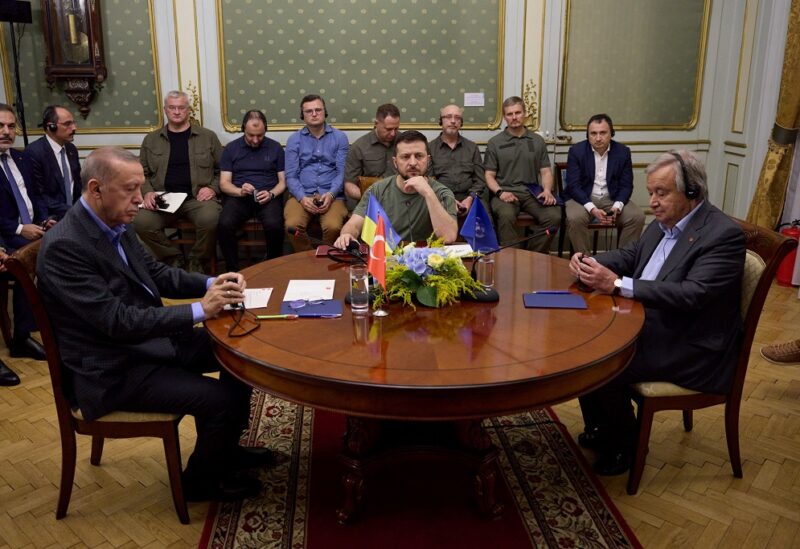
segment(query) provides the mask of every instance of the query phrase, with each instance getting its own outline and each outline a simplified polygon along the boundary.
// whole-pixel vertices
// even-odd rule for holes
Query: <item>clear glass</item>
[[[369,285],[367,267],[364,265],[352,265],[349,269],[350,291],[350,299],[351,309],[353,313],[367,313],[369,306]]]
[[[495,261],[493,256],[482,256],[477,259],[476,274],[477,282],[485,288],[493,288],[495,281]]]

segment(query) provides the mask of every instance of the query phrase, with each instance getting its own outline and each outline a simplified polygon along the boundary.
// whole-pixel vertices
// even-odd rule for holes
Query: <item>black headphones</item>
[[[615,135],[615,132],[611,118],[606,114],[597,114],[593,116],[587,121],[586,138],[589,139],[589,133],[588,128],[591,123],[596,122],[607,122],[609,126],[610,132],[612,139]]]
[[[268,130],[267,120],[266,117],[262,111],[255,109],[245,112],[241,126],[241,132],[244,133],[246,125],[250,120],[256,118],[260,119],[263,123],[266,131]]]
[[[325,101],[321,96],[315,95],[307,95],[301,100],[300,109],[300,120],[304,120],[303,105],[306,103],[312,102],[318,100],[322,102],[323,104],[325,118],[327,119],[328,115],[327,107]]]
[[[43,120],[41,126],[47,130],[51,132],[56,132],[58,127],[57,120],[58,122],[57,106],[51,105],[46,107],[42,115]]]
[[[684,183],[684,190],[685,196],[689,199],[694,199],[700,196],[701,190],[699,186],[697,185],[689,178],[687,169],[683,159],[678,153],[670,152],[671,155],[676,158],[680,166]]]

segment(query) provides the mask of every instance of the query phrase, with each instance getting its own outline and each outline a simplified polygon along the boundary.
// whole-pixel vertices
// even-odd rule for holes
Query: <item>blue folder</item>
[[[523,294],[524,307],[529,308],[549,308],[572,309],[588,309],[587,305],[584,299],[581,295],[572,293],[554,293],[540,292],[538,293],[527,293]]]
[[[291,307],[293,302],[284,301],[281,304],[280,314],[295,314],[300,317],[317,318],[336,318],[342,316],[343,306],[341,300],[323,300],[319,302],[307,302],[300,306]]]

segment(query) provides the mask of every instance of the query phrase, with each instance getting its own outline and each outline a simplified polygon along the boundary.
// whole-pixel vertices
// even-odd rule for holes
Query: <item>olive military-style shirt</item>
[[[345,181],[355,182],[359,176],[378,177],[397,174],[392,160],[395,150],[394,144],[387,148],[378,138],[376,132],[372,130],[359,138],[350,145],[345,164]]]
[[[454,149],[442,139],[441,135],[429,143],[432,165],[429,172],[436,180],[452,190],[457,200],[463,200],[468,196],[475,193],[480,197],[486,188],[485,172],[480,151],[476,143],[460,135]]]
[[[496,178],[502,190],[528,192],[524,184],[540,183],[540,169],[551,166],[544,139],[528,129],[521,137],[512,136],[507,129],[501,133],[491,138],[487,145],[484,162],[485,170],[496,171]]]

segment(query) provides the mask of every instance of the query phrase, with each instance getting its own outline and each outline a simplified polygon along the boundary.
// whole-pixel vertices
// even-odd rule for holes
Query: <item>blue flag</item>
[[[499,248],[497,237],[490,218],[481,200],[474,194],[472,205],[459,234],[464,237],[474,251],[486,251],[495,250]]]
[[[399,235],[393,228],[387,214],[383,209],[377,199],[371,194],[369,194],[367,207],[363,227],[362,225],[361,239],[369,245],[372,246],[373,241],[378,222],[378,218],[382,217],[384,221],[386,254],[390,254],[397,246],[401,240]]]

